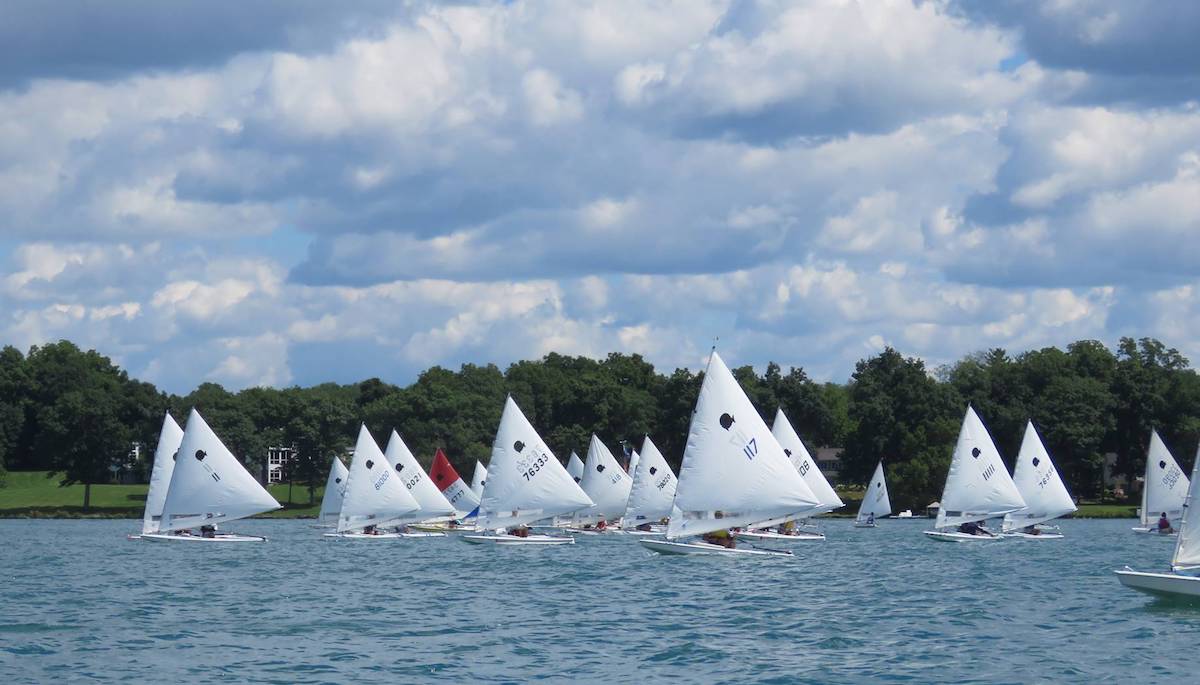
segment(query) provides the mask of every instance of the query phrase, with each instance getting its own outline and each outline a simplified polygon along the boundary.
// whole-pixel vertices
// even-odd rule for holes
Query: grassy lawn
[[[60,487],[58,476],[47,478],[48,472],[11,472],[7,474],[5,487],[0,488],[0,517],[72,518],[85,516],[101,518],[140,518],[143,512],[148,486],[143,484],[133,485],[93,485],[91,489],[91,510],[85,513],[82,508],[84,492],[84,485]],[[310,506],[308,502],[307,489],[302,486],[293,486],[293,504],[287,504],[288,485],[270,485],[269,492],[286,507],[265,516],[293,518],[318,515],[323,488],[318,488],[315,494],[315,504]]]

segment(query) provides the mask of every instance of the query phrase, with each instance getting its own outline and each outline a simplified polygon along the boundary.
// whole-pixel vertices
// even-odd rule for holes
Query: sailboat
[[[1002,516],[1025,508],[1026,504],[1012,480],[989,434],[972,407],[968,406],[950,465],[934,529],[924,534],[939,541],[993,541],[1001,538],[981,528],[979,534],[951,529],[961,525],[972,526],[987,519]]]
[[[178,452],[183,436],[183,431],[167,411],[164,418],[155,452],[143,520],[142,534],[155,533],[159,531],[165,500]],[[128,539],[139,539],[140,535],[128,535]]]
[[[318,527],[335,528],[346,490],[346,481],[348,477],[348,470],[340,458],[335,456],[332,460],[329,475],[327,479],[318,520]]]
[[[1175,535],[1174,525],[1165,533],[1159,533],[1156,523],[1160,515],[1165,513],[1169,521],[1177,521],[1183,513],[1183,502],[1189,486],[1189,480],[1161,439],[1156,430],[1152,430],[1150,444],[1146,462],[1140,515],[1141,525],[1132,529],[1138,533],[1148,533],[1169,536]]]
[[[809,516],[815,516],[838,509],[844,504],[823,474],[781,408],[778,408],[772,427],[772,434],[783,448],[786,455],[820,503]],[[825,541],[825,535],[815,528],[809,529],[802,528],[790,531],[774,531],[766,530],[773,522],[760,523],[764,529],[740,531],[737,535],[739,539],[750,540],[763,540],[797,542],[804,541]]]
[[[862,528],[872,528],[876,527],[875,521],[880,518],[891,515],[891,505],[888,493],[882,462],[880,461],[869,483],[859,509],[854,526]]]
[[[381,532],[380,528],[398,523],[419,510],[420,505],[404,486],[366,427],[361,424],[346,482],[346,490],[337,521],[336,533],[324,533],[325,537],[348,539],[393,539],[402,537],[401,533]]]
[[[430,475],[435,485],[455,510],[459,519],[468,518],[478,508],[480,500],[456,471],[442,450],[438,447],[430,471]]]
[[[1063,539],[1061,534],[1041,531],[1037,525],[1073,512],[1077,508],[1030,420],[1027,424],[1014,472],[1013,480],[1027,506],[1023,510],[1005,515],[1002,529],[1005,536],[1026,539]]]
[[[633,480],[626,509],[621,519],[621,528],[628,533],[639,534],[653,534],[658,532],[649,526],[665,521],[670,514],[676,491],[677,479],[659,450],[648,435],[644,437],[642,448],[642,455],[633,474]]]
[[[417,511],[406,515],[399,523],[445,523],[457,517],[457,511],[427,476],[415,457],[394,429],[390,435],[388,444],[385,451],[385,457],[419,506]],[[446,533],[439,531],[414,531],[401,531],[402,537],[444,537]]]
[[[625,472],[632,478],[640,461],[640,456],[637,450],[631,450],[629,456],[628,467]]]
[[[483,464],[476,460],[474,471],[470,488],[477,498],[481,497],[485,484],[487,476],[487,469]]]
[[[592,507],[576,512],[573,518],[572,532],[596,532],[592,526],[598,525],[602,522],[614,522],[624,514],[628,501],[632,480],[617,461],[611,452],[594,433],[590,440],[584,471],[580,485],[583,491],[594,503]]]
[[[1115,572],[1122,585],[1148,594],[1172,598],[1187,598],[1200,597],[1200,578],[1182,572],[1200,570],[1200,507],[1193,506],[1196,501],[1197,477],[1200,473],[1200,452],[1198,452],[1183,503],[1178,535],[1169,573],[1138,572],[1128,567]]]
[[[141,539],[150,541],[223,542],[263,542],[265,537],[234,534],[216,531],[218,524],[281,508],[279,504],[225,446],[205,422],[197,410],[192,408],[174,462],[157,532],[142,534]],[[201,535],[192,535],[189,529],[201,527]]]
[[[477,515],[477,530],[495,532],[488,534],[463,536],[464,540],[475,544],[528,545],[546,545],[573,544],[575,538],[529,534],[525,526],[532,522],[589,508],[594,504],[552,453],[510,396],[506,400],[493,447],[488,478]]]
[[[807,515],[821,504],[794,467],[715,349],[711,355],[693,415],[665,540],[640,539],[639,543],[656,552],[670,554],[743,555],[791,555],[790,551],[735,548],[699,541],[684,542],[679,539],[736,527],[751,526],[768,520],[783,522]]]
[[[568,460],[567,470],[576,483],[580,483],[583,477],[585,466],[583,462],[574,450],[572,451]]]

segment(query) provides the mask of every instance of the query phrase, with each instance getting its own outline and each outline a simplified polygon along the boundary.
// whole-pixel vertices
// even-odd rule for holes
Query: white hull
[[[703,542],[697,542],[687,543],[645,539],[638,539],[639,543],[649,549],[662,554],[689,555],[748,555],[771,556],[793,556],[792,552],[767,550],[730,548]]]
[[[1139,572],[1128,569],[1115,572],[1122,585],[1139,591],[1161,597],[1190,598],[1200,598],[1200,578],[1172,573],[1157,573]]]
[[[180,535],[172,533],[141,534],[140,539],[155,542],[191,542],[214,543],[261,542],[267,541],[266,537],[222,533],[212,537],[207,537],[200,535]]]
[[[464,535],[460,539],[473,544],[493,544],[503,546],[533,545],[538,546],[574,544],[575,540],[571,537],[540,535],[529,535],[525,537],[520,537],[512,535]]]
[[[779,542],[788,542],[823,541],[826,539],[823,533],[814,533],[801,531],[793,534],[788,534],[766,531],[739,531],[734,534],[738,539],[748,541]]]
[[[925,535],[936,540],[950,542],[991,542],[1003,539],[997,535],[974,535],[952,531],[934,531],[923,531]]]
[[[873,523],[861,522],[855,522],[854,527],[859,528],[877,528],[877,524]]]
[[[1177,531],[1168,533],[1159,533],[1157,527],[1132,527],[1133,532],[1141,534],[1147,534],[1165,538],[1175,538],[1179,535]]]
[[[1048,533],[1030,534],[1022,532],[1015,531],[1003,533],[1000,536],[1007,538],[1013,538],[1035,540],[1049,540],[1064,539],[1063,535],[1059,533]]]
[[[324,533],[323,537],[328,538],[341,539],[368,540],[376,540],[399,539],[405,537],[405,534],[390,532],[383,533],[369,534],[358,532],[345,532],[341,533]]]
[[[602,530],[591,528],[582,528],[565,526],[560,528],[561,531],[574,535],[580,535],[591,536],[600,535],[610,531],[606,529]]]
[[[633,529],[618,529],[618,530],[611,531],[617,534],[636,536],[651,536],[662,535],[663,531],[654,531],[652,530],[648,531]]]

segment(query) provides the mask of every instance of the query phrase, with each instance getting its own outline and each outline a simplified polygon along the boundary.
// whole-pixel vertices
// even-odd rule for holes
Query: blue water
[[[244,521],[235,530],[268,535],[270,543],[216,546],[125,541],[137,521],[0,521],[0,683],[75,681],[122,682],[414,683],[602,682],[857,683],[1196,682],[1195,647],[1200,641],[1200,610],[1163,603],[1122,588],[1111,571],[1126,564],[1149,570],[1164,568],[1173,543],[1129,532],[1132,521],[1063,521],[1064,540],[967,545],[932,542],[921,536],[929,521],[885,521],[875,530],[853,529],[848,521],[823,522],[827,542],[800,544],[796,559],[658,557],[626,537],[582,537],[574,547],[497,549],[472,546],[454,538],[380,542],[328,541],[302,521]]]

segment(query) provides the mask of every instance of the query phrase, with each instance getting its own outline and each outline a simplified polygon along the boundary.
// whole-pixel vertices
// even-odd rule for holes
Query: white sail
[[[882,462],[880,461],[868,485],[857,516],[856,521],[861,523],[867,521],[869,517],[879,518],[891,515],[891,505],[886,483]]]
[[[989,434],[972,407],[968,406],[950,465],[936,522],[935,528],[954,526],[970,521],[981,521],[1023,509],[1026,505],[1008,472]]]
[[[714,351],[705,375],[691,423],[667,534],[670,539],[733,527],[744,526],[771,519],[787,520],[807,515],[821,503],[791,463],[719,355]]]
[[[551,452],[510,396],[506,400],[490,459],[489,476],[479,508],[477,527],[483,531],[517,526],[590,507],[593,503]]]
[[[1197,476],[1200,475],[1200,450],[1198,450],[1184,503],[1177,541],[1172,561],[1172,568],[1177,571],[1186,570],[1194,570],[1200,567],[1200,507],[1193,506],[1196,501]]]
[[[337,523],[337,532],[360,529],[370,525],[387,525],[401,520],[419,510],[419,504],[404,486],[364,424],[360,428],[353,457],[348,472],[346,491]]]
[[[1026,509],[1004,515],[1003,530],[1010,531],[1038,524],[1074,512],[1077,508],[1030,420],[1027,425],[1014,471],[1013,480],[1026,504]]]
[[[585,468],[584,463],[574,451],[572,451],[569,458],[567,466],[567,471],[576,483],[581,483]]]
[[[1159,436],[1156,430],[1152,430],[1150,445],[1147,458],[1144,482],[1143,504],[1141,516],[1143,525],[1153,525],[1164,512],[1172,522],[1179,519],[1183,512],[1183,504],[1189,485],[1189,480]]]
[[[670,515],[676,491],[677,480],[663,456],[648,435],[643,441],[641,458],[634,473],[627,508],[622,519],[622,527],[631,528],[647,523],[659,522]]]
[[[477,497],[481,497],[486,482],[487,474],[487,469],[483,464],[476,460],[471,486],[471,490]]]
[[[419,509],[415,512],[405,515],[405,520],[424,521],[432,519],[447,519],[458,515],[456,510],[431,480],[397,432],[392,430],[386,449],[385,456],[405,487],[417,502]]]
[[[144,515],[142,532],[146,534],[159,532],[159,526],[168,489],[183,436],[183,431],[169,413],[165,414],[154,456]]]
[[[591,438],[585,464],[585,469],[580,485],[585,494],[594,502],[592,507],[578,511],[575,516],[576,523],[593,523],[601,520],[614,521],[623,515],[627,505],[632,481],[608,448],[607,448],[594,433]]]
[[[193,408],[188,418],[175,463],[164,505],[160,531],[165,532],[230,521],[282,507],[254,478],[218,438],[197,411]]]
[[[337,521],[340,512],[347,486],[348,470],[341,460],[335,456],[332,461],[329,474],[325,488],[318,520],[323,524],[334,525]]]
[[[844,504],[828,481],[821,472],[811,455],[783,412],[781,408],[777,411],[772,427],[772,434],[784,449],[786,455],[803,478],[806,484],[821,503],[811,514],[816,515],[841,508]]]
[[[631,450],[627,472],[631,479],[636,471],[637,466],[640,460],[640,454],[635,450]]]

